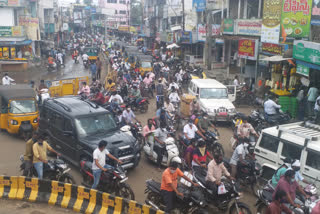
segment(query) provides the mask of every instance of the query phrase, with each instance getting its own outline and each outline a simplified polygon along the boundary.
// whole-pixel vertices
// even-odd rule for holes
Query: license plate
[[[227,116],[228,115],[227,112],[221,112],[220,111],[219,116]]]

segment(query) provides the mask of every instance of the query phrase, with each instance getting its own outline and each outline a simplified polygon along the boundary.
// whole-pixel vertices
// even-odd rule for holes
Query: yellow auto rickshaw
[[[142,61],[140,67],[140,73],[143,78],[145,75],[146,74],[153,71],[152,63],[148,61]]]
[[[81,77],[75,78],[65,79],[54,81],[51,84],[50,88],[49,89],[51,98],[52,97],[58,97],[70,95],[77,95],[79,90],[80,90],[82,83],[82,82],[86,82],[88,86],[89,82],[89,80],[88,76],[83,76],[85,77]]]
[[[36,94],[34,90],[28,85],[2,85],[0,88],[0,104],[1,108],[0,117],[0,128],[3,130],[7,130],[7,132],[13,134],[17,134],[21,136],[26,140],[30,139],[34,130],[38,129],[38,121],[39,113],[37,103]]]

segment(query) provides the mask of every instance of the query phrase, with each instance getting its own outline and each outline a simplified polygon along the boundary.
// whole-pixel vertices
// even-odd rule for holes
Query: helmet
[[[174,144],[175,142],[174,138],[170,137],[165,140],[165,144]]]
[[[175,162],[175,163],[180,164],[182,163],[181,158],[177,156],[176,156],[170,159],[170,161],[169,165],[170,165]]]
[[[199,147],[203,147],[206,143],[201,137],[199,140],[198,138],[197,145]]]

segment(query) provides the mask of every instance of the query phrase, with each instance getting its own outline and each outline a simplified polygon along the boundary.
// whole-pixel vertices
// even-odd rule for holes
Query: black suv
[[[41,109],[40,115],[39,128],[40,133],[44,133],[48,138],[48,143],[56,150],[63,154],[63,157],[75,165],[79,165],[81,160],[84,159],[92,160],[92,153],[97,148],[98,144],[101,140],[106,140],[108,143],[107,148],[110,152],[112,154],[123,162],[123,168],[127,169],[136,167],[140,160],[141,154],[140,156],[139,144],[135,138],[121,131],[120,130],[111,113],[91,102],[82,100],[77,97],[70,96],[70,97],[53,98],[45,101]]]

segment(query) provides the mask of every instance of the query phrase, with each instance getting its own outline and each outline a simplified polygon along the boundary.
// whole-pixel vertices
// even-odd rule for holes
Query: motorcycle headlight
[[[11,122],[11,125],[18,125],[18,121],[14,120],[9,121]]]
[[[59,164],[58,167],[64,170],[65,169],[67,168],[67,165],[65,164]]]

